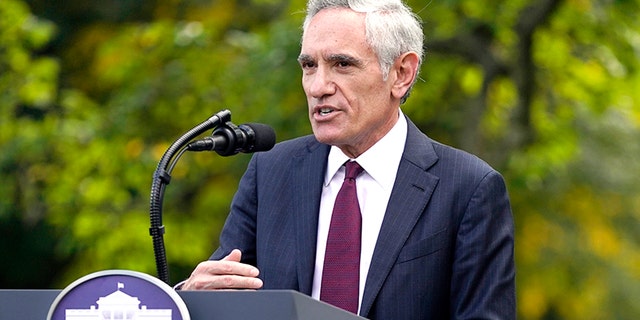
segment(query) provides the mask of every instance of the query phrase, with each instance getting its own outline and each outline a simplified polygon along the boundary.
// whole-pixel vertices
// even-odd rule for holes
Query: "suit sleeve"
[[[247,169],[241,179],[237,190],[233,198],[231,205],[231,209],[220,235],[220,244],[217,250],[211,255],[210,260],[220,260],[236,248],[242,250],[242,262],[256,266],[256,220],[258,207],[257,194],[256,172],[257,160],[259,154],[255,154],[252,158]]]
[[[504,181],[501,175],[495,171],[490,171],[480,182],[476,188],[461,219],[455,246],[451,293],[451,314],[454,319],[516,319],[515,292],[514,234],[513,218]]]

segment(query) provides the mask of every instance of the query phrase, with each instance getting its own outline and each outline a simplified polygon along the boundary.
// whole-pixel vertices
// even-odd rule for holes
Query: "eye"
[[[301,55],[300,57],[299,55],[298,61],[302,69],[305,70],[313,68],[315,68],[317,65],[314,59],[307,55]]]
[[[317,65],[312,61],[301,61],[300,64],[303,70],[304,69],[308,69],[313,68]]]
[[[350,61],[344,60],[340,61],[339,61],[335,64],[339,67],[344,68],[348,67],[352,65]]]
[[[331,55],[328,60],[332,62],[334,67],[338,68],[339,69],[344,69],[345,71],[355,67],[358,68],[362,65],[361,61],[354,57],[349,55],[343,54],[334,54],[336,55]]]

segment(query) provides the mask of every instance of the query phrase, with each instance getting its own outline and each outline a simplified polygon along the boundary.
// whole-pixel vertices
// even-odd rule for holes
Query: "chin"
[[[322,143],[331,145],[335,145],[337,140],[335,136],[321,132],[318,132],[318,130],[314,130],[314,135],[317,140]]]
[[[314,123],[312,126],[312,130],[314,135],[319,142],[326,144],[334,145],[338,145],[344,141],[345,134],[344,130],[339,128],[334,125],[327,123],[322,124]]]
[[[315,138],[321,143],[328,144],[332,144],[332,142],[333,140],[329,138],[325,135],[318,134],[314,133]]]

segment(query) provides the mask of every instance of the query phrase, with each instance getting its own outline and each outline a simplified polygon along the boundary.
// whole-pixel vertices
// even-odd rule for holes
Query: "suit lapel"
[[[415,125],[408,120],[408,131],[406,143],[394,186],[376,244],[369,270],[375,270],[368,274],[360,311],[360,315],[367,315],[370,310],[377,295],[390,272],[401,250],[419,218],[422,214],[439,180],[425,171],[438,160],[429,139],[420,132]]]
[[[319,143],[314,138],[301,153],[294,156],[291,173],[296,184],[290,189],[293,193],[301,195],[292,200],[296,218],[296,237],[297,243],[296,247],[297,273],[300,292],[311,295],[314,269],[315,263],[318,216],[323,181],[326,168],[329,147]]]

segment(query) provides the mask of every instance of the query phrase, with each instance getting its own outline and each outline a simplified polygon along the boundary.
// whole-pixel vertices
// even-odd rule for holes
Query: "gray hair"
[[[366,41],[378,57],[384,80],[387,78],[391,67],[396,59],[403,54],[411,51],[417,53],[420,58],[421,65],[423,57],[423,45],[424,37],[420,18],[406,5],[400,0],[309,0],[307,4],[307,14],[303,26],[303,32],[305,32],[312,18],[320,11],[327,8],[346,8],[366,14],[365,25]],[[402,100],[405,101],[411,89],[409,89]]]

